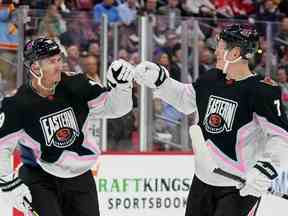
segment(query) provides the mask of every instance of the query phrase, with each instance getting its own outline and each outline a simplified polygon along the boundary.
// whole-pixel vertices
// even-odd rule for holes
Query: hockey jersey
[[[100,153],[97,143],[88,136],[88,122],[91,117],[108,118],[114,118],[122,116],[132,109],[132,88],[117,88],[110,89],[102,87],[95,82],[86,78],[83,74],[69,76],[63,73],[62,78],[55,90],[55,94],[50,97],[41,97],[35,92],[30,84],[26,84],[19,88],[15,96],[4,99],[0,114],[0,176],[6,175],[12,172],[10,160],[10,156],[17,144],[20,144],[21,154],[23,163],[35,166],[40,166],[47,172],[53,175],[64,178],[68,178],[77,176],[89,170],[95,163]]]
[[[248,170],[259,160],[269,161],[278,168],[282,166],[288,167],[288,160],[285,158],[288,153],[288,122],[281,101],[281,92],[280,88],[272,83],[262,80],[260,77],[252,75],[242,80],[236,81],[227,81],[221,70],[213,69],[195,83],[193,85],[189,84],[183,84],[169,78],[162,88],[158,89],[156,93],[160,98],[173,105],[181,111],[187,114],[197,111],[199,119],[198,125],[200,126],[214,162],[221,168],[229,172],[244,178]],[[234,181],[218,175],[211,172],[209,168],[209,161],[196,154],[195,157],[195,174],[204,182],[211,185],[220,186],[232,186],[236,184]]]

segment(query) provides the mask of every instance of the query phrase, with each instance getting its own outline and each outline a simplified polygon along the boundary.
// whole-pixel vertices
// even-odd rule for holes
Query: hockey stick
[[[22,204],[26,203],[27,205],[24,206],[34,215],[32,216],[39,216],[39,214],[33,209],[32,204],[25,195],[23,198],[23,202]],[[7,181],[6,181],[2,179],[0,179],[1,182],[5,184],[6,183],[7,185]]]
[[[235,181],[244,185],[246,182],[246,180],[238,176],[228,172],[218,167],[216,163],[213,159],[210,154],[210,152],[207,146],[201,129],[198,125],[192,125],[189,130],[189,133],[192,141],[193,151],[197,154],[202,157],[203,161],[204,159],[206,163],[209,167],[210,171],[217,174]],[[288,195],[283,193],[277,192],[272,192],[271,187],[268,191],[270,195],[271,194],[281,198],[286,199],[288,200]]]
[[[216,168],[212,171],[215,173],[223,176],[227,178],[229,178],[238,182],[244,185],[246,182],[246,180],[238,176],[231,173],[227,172],[224,170],[220,168]],[[288,194],[283,193],[279,192],[273,192],[271,187],[270,189],[269,187],[268,192],[269,194],[274,195],[281,198],[288,200]]]
[[[27,206],[29,211],[34,215],[32,216],[39,216],[39,214],[33,209],[32,204],[25,195],[23,199],[24,199],[24,201],[29,205]]]

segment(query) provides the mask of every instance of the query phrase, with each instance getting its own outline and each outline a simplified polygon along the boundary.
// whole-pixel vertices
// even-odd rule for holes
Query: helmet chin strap
[[[39,69],[39,75],[36,75],[30,68],[30,72],[37,80],[37,84],[43,89],[47,91],[53,92],[51,93],[54,94],[55,92],[56,87],[58,83],[59,82],[52,84],[54,85],[50,88],[45,87],[42,83],[43,73],[43,72],[39,64],[38,63]]]
[[[227,74],[228,71],[227,71],[229,64],[231,64],[236,63],[242,59],[242,56],[240,56],[236,59],[231,61],[227,60],[227,56],[229,52],[229,50],[226,50],[224,54],[224,61],[225,63],[223,69],[223,73],[226,74]]]

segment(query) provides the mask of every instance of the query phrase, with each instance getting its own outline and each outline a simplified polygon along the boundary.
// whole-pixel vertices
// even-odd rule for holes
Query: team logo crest
[[[211,95],[213,96],[210,96],[205,116],[204,123],[204,124],[206,131],[215,134],[223,132],[225,130],[228,132],[232,130],[232,128],[236,111],[237,107],[238,107],[238,103],[234,101]]]
[[[76,118],[72,108],[68,108],[55,113],[41,117],[40,120],[41,125],[47,146],[49,146],[53,145],[56,147],[61,148],[65,148],[73,144],[76,139],[79,135],[79,130]]]

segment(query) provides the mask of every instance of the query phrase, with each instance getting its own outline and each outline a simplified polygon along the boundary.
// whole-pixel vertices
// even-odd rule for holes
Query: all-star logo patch
[[[217,96],[211,95],[209,99],[209,100],[204,120],[204,124],[206,131],[215,134],[223,132],[225,130],[228,132],[232,130],[235,115],[238,104],[237,102],[223,98]]]
[[[56,147],[61,148],[65,148],[73,144],[76,139],[79,135],[79,129],[75,115],[72,108],[70,106],[69,108],[62,110],[58,112],[47,115],[40,118],[40,121],[46,144],[48,146],[54,145]]]

